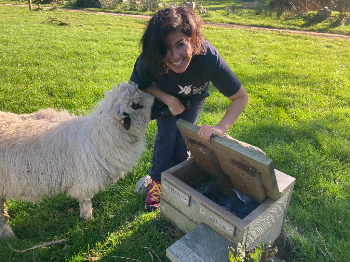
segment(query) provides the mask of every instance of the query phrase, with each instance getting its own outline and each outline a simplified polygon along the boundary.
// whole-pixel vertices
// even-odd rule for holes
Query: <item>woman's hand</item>
[[[197,134],[201,139],[204,142],[208,144],[210,144],[210,141],[211,137],[216,136],[214,135],[220,136],[224,135],[225,131],[224,133],[218,126],[212,126],[202,125],[197,133]]]
[[[178,98],[173,96],[172,99],[168,99],[169,103],[167,104],[170,111],[173,116],[181,114],[185,109],[185,107]]]
[[[221,136],[231,127],[238,118],[245,108],[248,102],[248,95],[242,85],[238,92],[234,95],[228,98],[231,102],[226,111],[224,116],[219,123],[215,126],[204,126],[206,125],[201,126],[197,134],[203,142],[210,144],[210,139],[212,135],[216,135]]]
[[[153,83],[146,89],[142,91],[144,92],[153,95],[155,98],[167,105],[170,111],[173,116],[180,114],[185,110],[184,106],[178,98],[174,96],[161,91],[155,83]]]

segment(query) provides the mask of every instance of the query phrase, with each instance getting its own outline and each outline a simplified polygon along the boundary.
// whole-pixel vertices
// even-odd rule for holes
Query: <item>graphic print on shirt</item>
[[[177,94],[182,94],[189,95],[191,92],[191,86],[193,85],[185,86],[183,87],[179,85],[180,90],[181,89],[179,93]]]
[[[194,87],[192,88],[192,85],[186,86],[183,87],[183,86],[178,85],[180,89],[179,93],[177,94],[182,94],[187,95],[191,94],[192,89],[193,89],[193,95],[200,94],[205,88],[205,86],[198,87]]]
[[[193,93],[194,95],[199,94],[205,89],[205,86],[200,86],[202,87],[194,87],[193,89]]]

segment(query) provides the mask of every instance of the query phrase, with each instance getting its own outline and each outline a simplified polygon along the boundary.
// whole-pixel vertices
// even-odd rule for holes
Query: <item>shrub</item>
[[[152,11],[156,11],[160,6],[161,4],[162,6],[162,1],[160,0],[140,0],[141,10],[142,11],[148,11],[148,10]]]
[[[92,8],[101,8],[102,6],[101,7],[101,2],[98,0],[79,0],[75,1],[74,5],[75,7]]]
[[[120,0],[99,0],[100,2],[101,8],[104,9],[114,9],[119,1]]]
[[[339,17],[340,20],[343,20],[343,18],[347,17],[346,12],[350,12],[350,7],[349,0],[334,0],[334,10],[335,10],[340,12]]]
[[[269,4],[271,8],[278,11],[278,12],[282,12],[288,10],[292,10],[298,13],[300,12],[315,11],[327,7],[332,10],[337,11],[338,11],[342,14],[346,14],[345,13],[350,11],[350,9],[349,0],[315,0],[311,1],[307,0],[270,0]]]
[[[95,8],[110,9],[114,9],[116,6],[120,1],[118,0],[76,0],[74,4],[75,7],[90,8]]]
[[[160,8],[163,5],[162,0],[129,0],[123,4],[121,8],[125,10],[142,11],[151,11],[153,12]]]
[[[233,5],[231,6],[227,6],[225,9],[227,15],[232,14],[233,14],[235,10],[235,6]]]
[[[255,248],[249,252],[245,250],[245,246],[238,242],[237,249],[230,247],[228,249],[229,258],[230,262],[277,262],[281,260],[273,259],[268,259],[268,257],[272,256],[278,252],[277,248],[272,248],[271,246],[272,242],[264,243],[262,242],[258,245]]]

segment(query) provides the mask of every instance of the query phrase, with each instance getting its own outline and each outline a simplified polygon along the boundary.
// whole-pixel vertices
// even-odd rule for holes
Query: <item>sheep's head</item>
[[[112,110],[112,115],[117,121],[122,122],[125,129],[128,130],[133,127],[142,132],[147,126],[150,120],[151,109],[154,99],[154,97],[148,94],[139,91],[136,85],[123,82],[117,86],[117,97],[116,101],[113,105]]]

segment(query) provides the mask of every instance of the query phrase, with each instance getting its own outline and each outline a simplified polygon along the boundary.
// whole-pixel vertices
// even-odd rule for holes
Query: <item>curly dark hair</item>
[[[167,66],[163,61],[169,47],[168,38],[169,33],[176,31],[179,31],[191,38],[190,43],[193,51],[193,55],[198,55],[204,52],[203,46],[204,40],[201,31],[202,22],[198,15],[191,9],[184,6],[176,6],[174,7],[166,8],[159,11],[151,18],[145,31],[141,39],[140,43],[142,47],[141,60],[154,76],[158,78],[163,74],[167,72]]]

